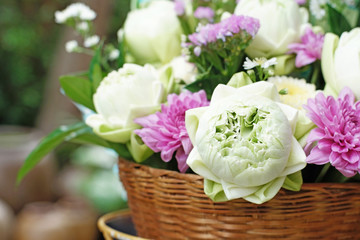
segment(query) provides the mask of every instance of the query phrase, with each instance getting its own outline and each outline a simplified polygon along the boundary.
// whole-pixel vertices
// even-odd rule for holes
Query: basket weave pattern
[[[146,166],[133,163],[120,159],[119,164],[120,176],[128,194],[129,205],[132,212],[133,220],[139,236],[154,239],[286,239],[360,239],[360,184],[355,183],[337,184],[328,183],[316,184],[304,184],[300,192],[281,190],[272,201],[259,205],[253,204],[241,199],[219,203],[212,202],[203,192],[203,178],[193,174],[183,174],[172,171],[151,168]]]

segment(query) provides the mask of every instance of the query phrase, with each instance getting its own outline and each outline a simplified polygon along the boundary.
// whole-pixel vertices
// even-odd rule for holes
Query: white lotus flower
[[[308,21],[308,14],[306,10],[299,7],[297,3],[293,0],[241,0],[237,5],[235,12],[236,15],[245,15],[257,18],[260,22],[260,28],[254,39],[245,51],[251,58],[260,57],[264,57],[268,58],[285,54],[288,50],[288,45],[291,43],[299,42],[302,35],[302,32]]]
[[[349,32],[345,32],[339,37],[331,33],[326,33],[322,53],[322,70],[327,87],[334,91],[337,94],[346,86],[351,88],[357,98],[360,99],[360,86],[359,82],[360,78],[360,28],[354,28]]]
[[[299,143],[293,135],[296,127],[298,110],[279,102],[279,96],[276,88],[273,84],[266,82],[259,82],[236,89],[230,86],[218,85],[213,94],[210,106],[188,110],[186,114],[186,127],[194,147],[188,158],[187,163],[193,171],[204,177],[204,189],[206,194],[215,201],[224,201],[239,198],[243,198],[251,202],[259,204],[272,199],[282,186],[292,190],[299,190],[302,183],[300,170],[305,167],[305,154]]]
[[[111,72],[101,83],[94,95],[94,103],[97,114],[91,115],[86,119],[86,123],[93,128],[93,131],[104,139],[115,142],[125,143],[130,140],[131,132],[135,129],[140,127],[132,121],[133,119],[151,114],[158,110],[162,101],[165,97],[164,85],[160,80],[155,68],[150,65],[141,66],[133,64],[125,64],[120,70]]]
[[[124,35],[125,41],[131,53],[136,60],[136,63],[142,64],[147,63],[158,63],[165,64],[170,62],[175,57],[181,55],[181,37],[182,31],[181,26],[174,9],[174,3],[170,1],[161,0],[151,2],[147,8],[139,9],[130,12],[128,15],[124,25]]]

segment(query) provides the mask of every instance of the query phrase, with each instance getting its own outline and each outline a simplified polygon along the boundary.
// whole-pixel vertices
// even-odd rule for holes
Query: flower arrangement
[[[84,115],[83,121],[73,125],[61,126],[44,139],[28,157],[18,175],[19,182],[42,157],[64,141],[70,141],[98,145],[113,149],[122,158],[146,165],[187,173],[194,173],[204,177],[204,193],[215,202],[241,198],[259,205],[274,198],[281,188],[299,192],[303,182],[318,182],[322,181],[341,182],[359,180],[360,161],[360,88],[358,83],[360,75],[359,53],[360,49],[360,1],[316,0],[227,0],[159,0],[139,1],[135,0],[124,24],[119,31],[117,43],[108,43],[94,33],[92,21],[96,16],[95,12],[82,3],[73,4],[55,14],[56,22],[70,26],[84,39],[83,45],[73,40],[66,44],[66,51],[94,55],[87,74],[62,76],[60,82],[64,94],[74,101]]]

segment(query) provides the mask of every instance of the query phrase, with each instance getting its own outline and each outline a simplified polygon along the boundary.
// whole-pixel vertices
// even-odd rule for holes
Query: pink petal
[[[316,165],[321,165],[325,164],[329,162],[329,154],[326,152],[322,151],[317,147],[314,147],[310,153],[310,155],[306,158],[306,162],[309,163],[318,164]]]
[[[309,54],[308,54],[304,51],[300,51],[299,53],[298,51],[295,61],[295,66],[298,68],[305,66],[314,62],[317,60],[315,57]]]

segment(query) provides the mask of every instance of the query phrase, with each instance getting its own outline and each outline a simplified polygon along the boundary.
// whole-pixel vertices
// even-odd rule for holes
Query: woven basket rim
[[[123,209],[117,211],[108,213],[103,215],[98,219],[97,223],[98,229],[102,232],[105,239],[111,239],[115,238],[118,239],[139,240],[148,240],[145,238],[143,238],[135,236],[122,232],[118,231],[118,230],[113,228],[106,224],[110,221],[116,219],[120,217],[129,216],[131,216],[131,212],[130,209]]]
[[[161,169],[137,163],[123,158],[119,158],[119,161],[122,161],[130,163],[136,168],[141,168],[144,170],[151,172],[153,176],[159,177],[164,176],[170,176],[176,178],[193,181],[199,181],[199,180],[203,181],[203,177],[199,175],[190,173],[182,173],[171,170],[165,169]],[[345,185],[349,187],[360,187],[360,182],[347,182],[343,183],[331,182],[327,182],[311,183],[305,182],[307,183],[303,183],[301,189],[315,188],[325,188],[330,186],[332,187],[336,187],[341,188]],[[286,189],[281,189],[284,190]]]

